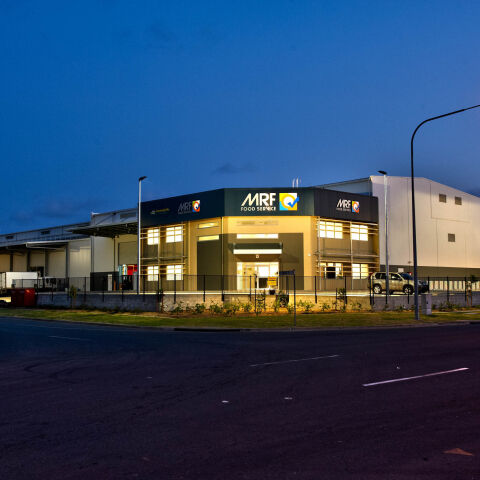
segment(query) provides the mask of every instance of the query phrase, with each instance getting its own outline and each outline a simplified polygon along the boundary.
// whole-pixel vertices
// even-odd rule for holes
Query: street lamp
[[[421,126],[428,122],[476,108],[480,107],[480,105],[473,106],[451,112],[441,115],[429,118],[418,124],[413,133],[411,139],[411,181],[412,203],[412,226],[413,248],[414,270],[414,283],[415,305],[415,319],[419,320],[418,278],[417,246],[416,237],[416,228],[415,205],[414,178],[414,137]]]
[[[140,292],[141,267],[141,182],[148,177],[142,175],[138,180],[138,202],[137,225],[137,248],[138,246],[137,255],[137,294],[141,293]]]
[[[385,217],[385,256],[386,278],[386,299],[385,297],[386,304],[388,304],[389,286],[389,267],[388,244],[388,223],[387,200],[387,172],[379,169],[378,173],[382,174],[384,178],[384,195]]]

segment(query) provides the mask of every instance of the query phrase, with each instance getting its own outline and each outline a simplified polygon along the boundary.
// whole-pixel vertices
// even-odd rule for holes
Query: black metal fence
[[[143,275],[138,280],[137,276],[122,276],[114,273],[104,275],[94,274],[88,277],[70,277],[66,278],[46,277],[30,280],[24,279],[14,280],[13,285],[18,288],[34,288],[39,292],[68,292],[78,294],[91,292],[127,294],[175,293],[194,293],[206,295],[214,293],[247,295],[251,296],[259,291],[267,294],[292,293],[315,296],[315,302],[319,295],[379,295],[373,291],[370,278],[343,277],[327,278],[318,276],[282,275],[278,277],[268,277],[229,275],[187,275],[183,274],[159,275]],[[423,277],[419,280],[425,283],[422,290],[434,293],[463,293],[467,295],[474,291],[480,291],[480,281],[473,277]],[[394,294],[413,295],[413,281],[407,282],[392,287],[397,289]]]

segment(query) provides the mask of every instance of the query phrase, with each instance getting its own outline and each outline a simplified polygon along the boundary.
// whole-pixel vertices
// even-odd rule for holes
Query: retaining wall
[[[172,294],[168,293],[163,295],[163,300],[155,294],[124,294],[126,295],[107,293],[89,293],[78,295],[74,301],[73,306],[79,307],[83,305],[98,308],[103,308],[150,311],[169,311],[177,304],[181,304],[183,308],[187,306],[192,307],[203,302],[208,307],[211,303],[222,304],[222,295],[218,293],[207,294],[204,301],[203,294],[192,293]],[[376,296],[371,298],[367,295],[357,296],[349,295],[346,304],[346,310],[395,310],[401,308],[406,309],[413,308],[414,302],[414,296],[400,295],[390,295],[386,306],[385,296]],[[432,303],[434,309],[448,302],[460,306],[473,306],[480,305],[480,292],[475,292],[466,299],[464,294],[432,294]],[[317,295],[317,304],[313,295],[296,295],[297,307],[300,302],[309,302],[314,304],[312,311],[327,310],[335,310],[335,295]],[[40,306],[72,307],[72,300],[66,293],[37,293],[37,303]],[[225,302],[235,302],[246,303],[250,301],[249,294],[225,294]],[[270,310],[276,297],[267,295],[265,300],[266,308]],[[337,309],[341,309],[344,305],[343,299],[337,298]],[[290,303],[293,303],[293,295],[290,295]]]

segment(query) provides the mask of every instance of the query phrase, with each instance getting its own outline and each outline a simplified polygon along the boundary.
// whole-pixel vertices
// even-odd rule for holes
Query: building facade
[[[324,282],[318,287],[328,288],[328,280],[350,278],[349,288],[367,284],[359,282],[385,266],[384,176],[371,176],[363,179],[305,188],[221,189],[150,201],[142,204],[141,258],[141,274],[149,289],[161,280],[164,289],[180,287],[184,290],[212,289],[241,290],[272,285],[285,275],[295,273],[300,288],[313,289],[313,282]],[[88,222],[0,235],[0,271],[37,271],[41,277],[78,279],[78,286],[94,290],[134,289],[134,277],[137,273],[137,208],[91,215]],[[419,274],[423,277],[480,275],[480,198],[424,178],[416,178],[416,195]],[[406,177],[387,177],[388,242],[389,263],[392,271],[412,272],[413,268],[410,179]]]

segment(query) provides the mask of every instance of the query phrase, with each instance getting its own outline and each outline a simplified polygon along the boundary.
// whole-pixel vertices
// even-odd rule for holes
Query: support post
[[[317,276],[314,276],[314,281],[315,297],[315,304],[317,304]]]
[[[203,278],[203,303],[207,302],[206,301],[206,276],[204,273]]]
[[[174,273],[174,306],[177,302],[176,301],[177,292],[176,291],[176,273]]]
[[[344,280],[345,278],[344,285],[344,304],[346,307],[347,303],[347,278],[345,275]]]
[[[293,276],[293,280],[294,298],[294,329],[296,326],[296,276],[294,272]]]
[[[447,275],[447,303],[451,303],[449,301],[449,278]]]

